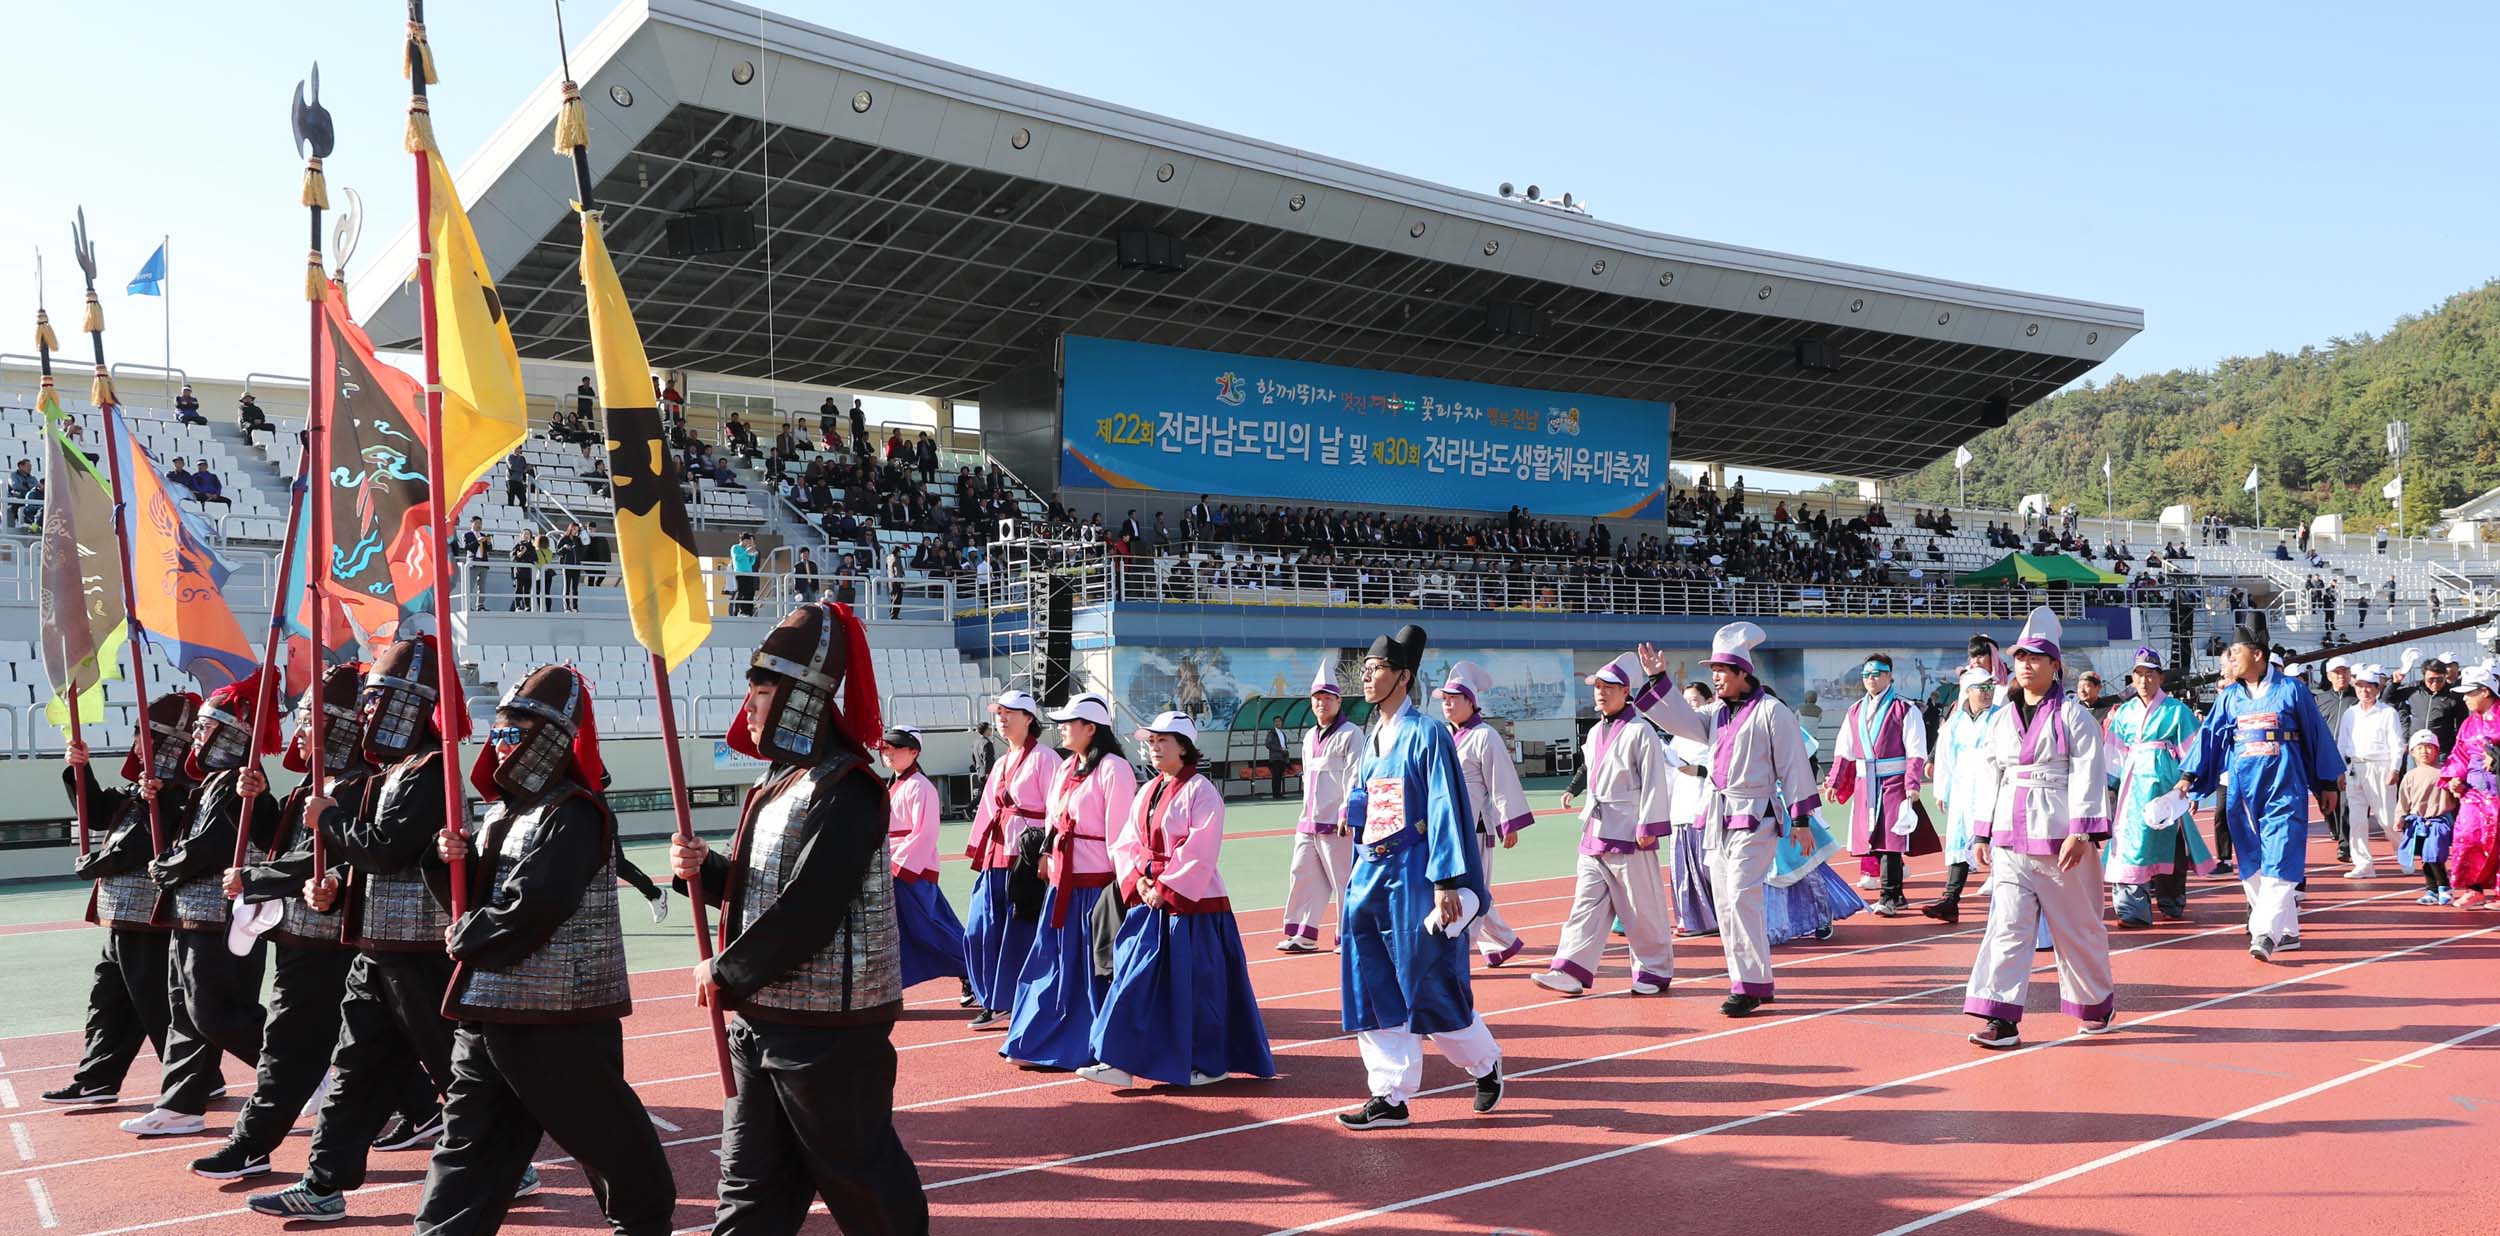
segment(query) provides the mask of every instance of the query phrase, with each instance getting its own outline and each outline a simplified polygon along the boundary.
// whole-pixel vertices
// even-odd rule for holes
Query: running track
[[[1464,1076],[1434,1060],[1413,1129],[1353,1136],[1329,1119],[1362,1089],[1353,1043],[1338,1030],[1336,956],[1274,954],[1276,911],[1242,916],[1281,1079],[1117,1094],[1061,1074],[1020,1072],[996,1057],[997,1035],[968,1033],[945,985],[918,988],[895,1037],[903,1053],[898,1123],[928,1182],[938,1232],[1036,1236],[1150,1222],[1161,1233],[1460,1232],[2164,1233],[2210,1231],[2260,1215],[2278,1231],[2488,1232],[2500,1193],[2489,1159],[2500,1128],[2499,916],[2412,905],[2418,884],[2393,874],[2371,881],[2313,878],[2304,950],[2265,966],[2245,955],[2235,885],[2197,880],[2190,922],[2114,936],[2123,1033],[2083,1041],[2056,1011],[2053,980],[2035,984],[2023,1051],[1984,1054],[1961,1041],[1972,1022],[1957,1012],[1980,921],[1849,919],[1833,941],[1779,950],[1780,1001],[1752,1020],[1719,1017],[1723,980],[1715,938],[1684,940],[1672,995],[1629,997],[1619,945],[1590,995],[1566,1000],[1529,983],[1569,904],[1566,879],[1504,885],[1501,903],[1532,944],[1510,968],[1478,972],[1477,1000],[1506,1048],[1512,1085],[1500,1112],[1474,1117]],[[117,1109],[47,1109],[33,1095],[58,1083],[79,1044],[66,1034],[0,1040],[0,1233],[203,1236],[272,1230],[239,1202],[300,1170],[305,1139],[291,1138],[270,1177],[218,1185],[183,1171],[230,1123],[234,1097],[212,1111],[209,1137],[139,1142],[113,1128],[153,1090],[154,1062],[135,1068]],[[717,1169],[718,1091],[701,1022],[676,970],[636,975],[637,1011],[627,1024],[627,1067],[671,1149],[684,1231],[707,1229]],[[342,1230],[405,1230],[423,1175],[422,1153],[380,1155]],[[546,1145],[547,1190],[514,1208],[516,1230],[602,1230],[582,1176]],[[2321,837],[2312,870],[2337,870]],[[238,1094],[250,1074],[229,1061]]]

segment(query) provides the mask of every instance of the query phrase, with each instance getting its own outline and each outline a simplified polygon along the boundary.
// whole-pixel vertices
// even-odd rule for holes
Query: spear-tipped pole
[[[44,295],[42,254],[38,246],[35,255],[37,297],[36,332],[35,341],[39,363],[40,387],[53,404],[58,403],[50,356],[59,346],[57,336],[49,321]],[[80,712],[80,695],[76,667],[70,667],[69,690],[64,693],[70,722],[71,745],[84,749],[83,724]],[[83,788],[74,797],[78,852],[84,858],[90,851],[90,826],[87,798]],[[66,484],[66,478],[50,478],[53,485]],[[47,434],[55,428],[47,425]],[[102,668],[99,663],[97,670],[100,677]],[[47,401],[39,397],[39,405]]]
[[[586,118],[578,86],[571,75],[562,18],[561,0],[553,0],[562,79],[560,110],[555,130],[555,151],[570,158],[574,174],[578,210],[586,225],[598,209],[588,155]],[[648,652],[657,695],[658,713],[675,817],[675,834],[681,841],[692,841],[694,836],[667,661],[659,651]],[[708,963],[715,952],[700,871],[686,879],[699,958]],[[738,1094],[727,1042],[724,1013],[715,1001],[707,1006],[724,1094],[733,1099]]]
[[[328,283],[323,274],[322,218],[329,205],[323,161],[334,149],[335,131],[331,115],[319,100],[319,69],[316,61],[309,72],[309,98],[304,84],[299,82],[290,111],[290,124],[299,157],[307,159],[298,200],[308,211],[308,253],[304,284],[309,313],[306,441],[285,563],[293,564],[294,518],[309,523],[310,540],[303,560],[308,564],[307,578],[292,582],[307,595],[312,663],[305,689],[313,695],[304,740],[315,797],[325,790],[327,717],[321,703],[327,652],[326,609],[319,595],[330,564],[329,481],[326,470],[334,365],[325,365],[323,341]],[[328,866],[318,818],[301,822],[312,839],[313,878],[320,879]],[[270,639],[272,650],[283,646],[284,604],[273,609]]]
[[[455,668],[456,654],[450,603],[452,583],[447,543],[455,502],[446,477],[443,426],[444,407],[434,276],[432,178],[429,162],[434,146],[428,86],[438,80],[424,26],[423,0],[410,0],[403,70],[411,90],[404,145],[414,158],[417,199],[417,269],[424,376],[426,387],[429,496],[433,506],[431,571],[437,646],[437,726],[443,747],[444,830],[464,842],[466,809],[462,781],[456,766],[466,709]],[[469,896],[466,858],[450,860],[449,909],[455,919],[467,911]]]
[[[124,474],[118,427],[118,403],[109,374],[103,342],[104,319],[95,288],[96,261],[94,249],[80,207],[73,230],[73,251],[83,275],[85,302],[82,326],[90,336],[94,367],[89,399],[101,414],[114,505],[116,542],[121,563],[130,666],[138,713],[135,737],[143,781],[155,780],[154,740],[146,715],[152,701],[147,684],[144,654],[146,635],[144,619],[132,594],[133,569],[128,480]],[[161,806],[153,792],[146,795],[153,854],[163,855],[167,841]],[[163,921],[168,895],[160,892],[150,921]]]

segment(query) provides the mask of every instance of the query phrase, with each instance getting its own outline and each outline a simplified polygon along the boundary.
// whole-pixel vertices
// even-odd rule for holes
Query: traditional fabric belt
[[[2012,783],[2017,786],[2046,789],[2058,789],[2067,786],[2070,772],[2064,768],[2033,767],[2023,766],[2010,770]]]
[[[1868,765],[1875,776],[1887,776],[1905,774],[1908,768],[1908,757],[1886,757],[1869,761],[1860,761]]]
[[[2293,730],[2238,731],[2238,741],[2243,744],[2255,742],[2272,741],[2278,742],[2299,741],[2301,737],[2300,731]]]
[[[1385,861],[1401,850],[1417,843],[1420,833],[1418,829],[1409,827],[1378,842],[1365,844],[1360,847],[1363,854],[1374,861]]]

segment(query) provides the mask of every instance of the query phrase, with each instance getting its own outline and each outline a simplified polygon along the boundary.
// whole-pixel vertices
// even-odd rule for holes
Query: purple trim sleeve
[[[1971,822],[1971,833],[1974,841],[1987,842],[1992,840],[1993,823],[1984,817]]]
[[[2109,823],[2105,817],[2077,817],[2070,822],[2068,835],[2103,835],[2109,833]]]
[[[1793,818],[1802,819],[1814,814],[1823,805],[1819,794],[1809,794],[1791,806],[1791,814]]]
[[[1534,822],[1534,814],[1530,812],[1498,824],[1495,829],[1497,836],[1507,837],[1523,830]]]
[[[1967,998],[1963,1007],[1965,1013],[1974,1016],[1996,1019],[2019,1025],[2024,1013],[2024,1006],[1972,996]]]
[[[1637,709],[1646,711],[1663,699],[1667,693],[1675,689],[1674,684],[1667,682],[1664,677],[1650,679],[1634,694],[1632,704]]]
[[[1658,838],[1672,835],[1675,826],[1672,821],[1663,820],[1644,823],[1638,827],[1638,835],[1643,838]]]

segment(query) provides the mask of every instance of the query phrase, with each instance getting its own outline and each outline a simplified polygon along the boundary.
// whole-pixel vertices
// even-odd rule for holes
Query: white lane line
[[[21,1162],[31,1162],[35,1160],[36,1154],[30,1135],[25,1125],[19,1121],[12,1121],[9,1126],[12,1139]]]
[[[24,1182],[41,1228],[46,1229],[56,1228],[59,1222],[48,1190],[39,1179],[30,1177]]]
[[[1988,1054],[1904,1077],[1876,1083],[1680,1133],[1615,1148],[1548,1165],[1268,1233],[1267,1236],[1300,1236],[1510,1185],[1525,1182],[1818,1109],[1889,1090],[2024,1057],[2085,1039],[2079,1033],[2008,1052]],[[2209,998],[2125,1022],[2119,1029],[2130,1029],[2220,1005],[2500,931],[2499,924],[2254,987]]]
[[[1928,997],[1965,988],[1964,980],[1930,988],[1802,1014],[1751,1021],[1724,1030],[1669,1039],[1618,1052],[1561,1062],[1504,1076],[1513,1080],[1681,1048],[1781,1026],[1796,1025]],[[1202,1131],[1155,1141],[1006,1168],[924,1184],[927,1191],[1067,1167],[1333,1115],[1347,1108],[1341,1103],[1289,1116]],[[2201,932],[2163,938],[2112,953],[2113,957],[2213,936],[2244,931],[2244,925],[2235,923]],[[2323,907],[2314,914],[2405,895],[2408,889]],[[1418,1098],[1472,1089],[1472,1080],[1419,1091]],[[1895,942],[1904,944],[1942,938],[1938,936]],[[2034,974],[2047,971],[2053,962],[2034,967]],[[1983,927],[1948,934],[1973,934]],[[1609,992],[1577,999],[1605,998]],[[1799,964],[1819,959],[1811,957],[1796,959]]]
[[[666,1132],[676,1134],[684,1132],[682,1127],[656,1114],[646,1112],[647,1117],[653,1125]]]
[[[0,1078],[0,1109],[14,1110],[20,1105],[12,1082],[4,1078]]]

